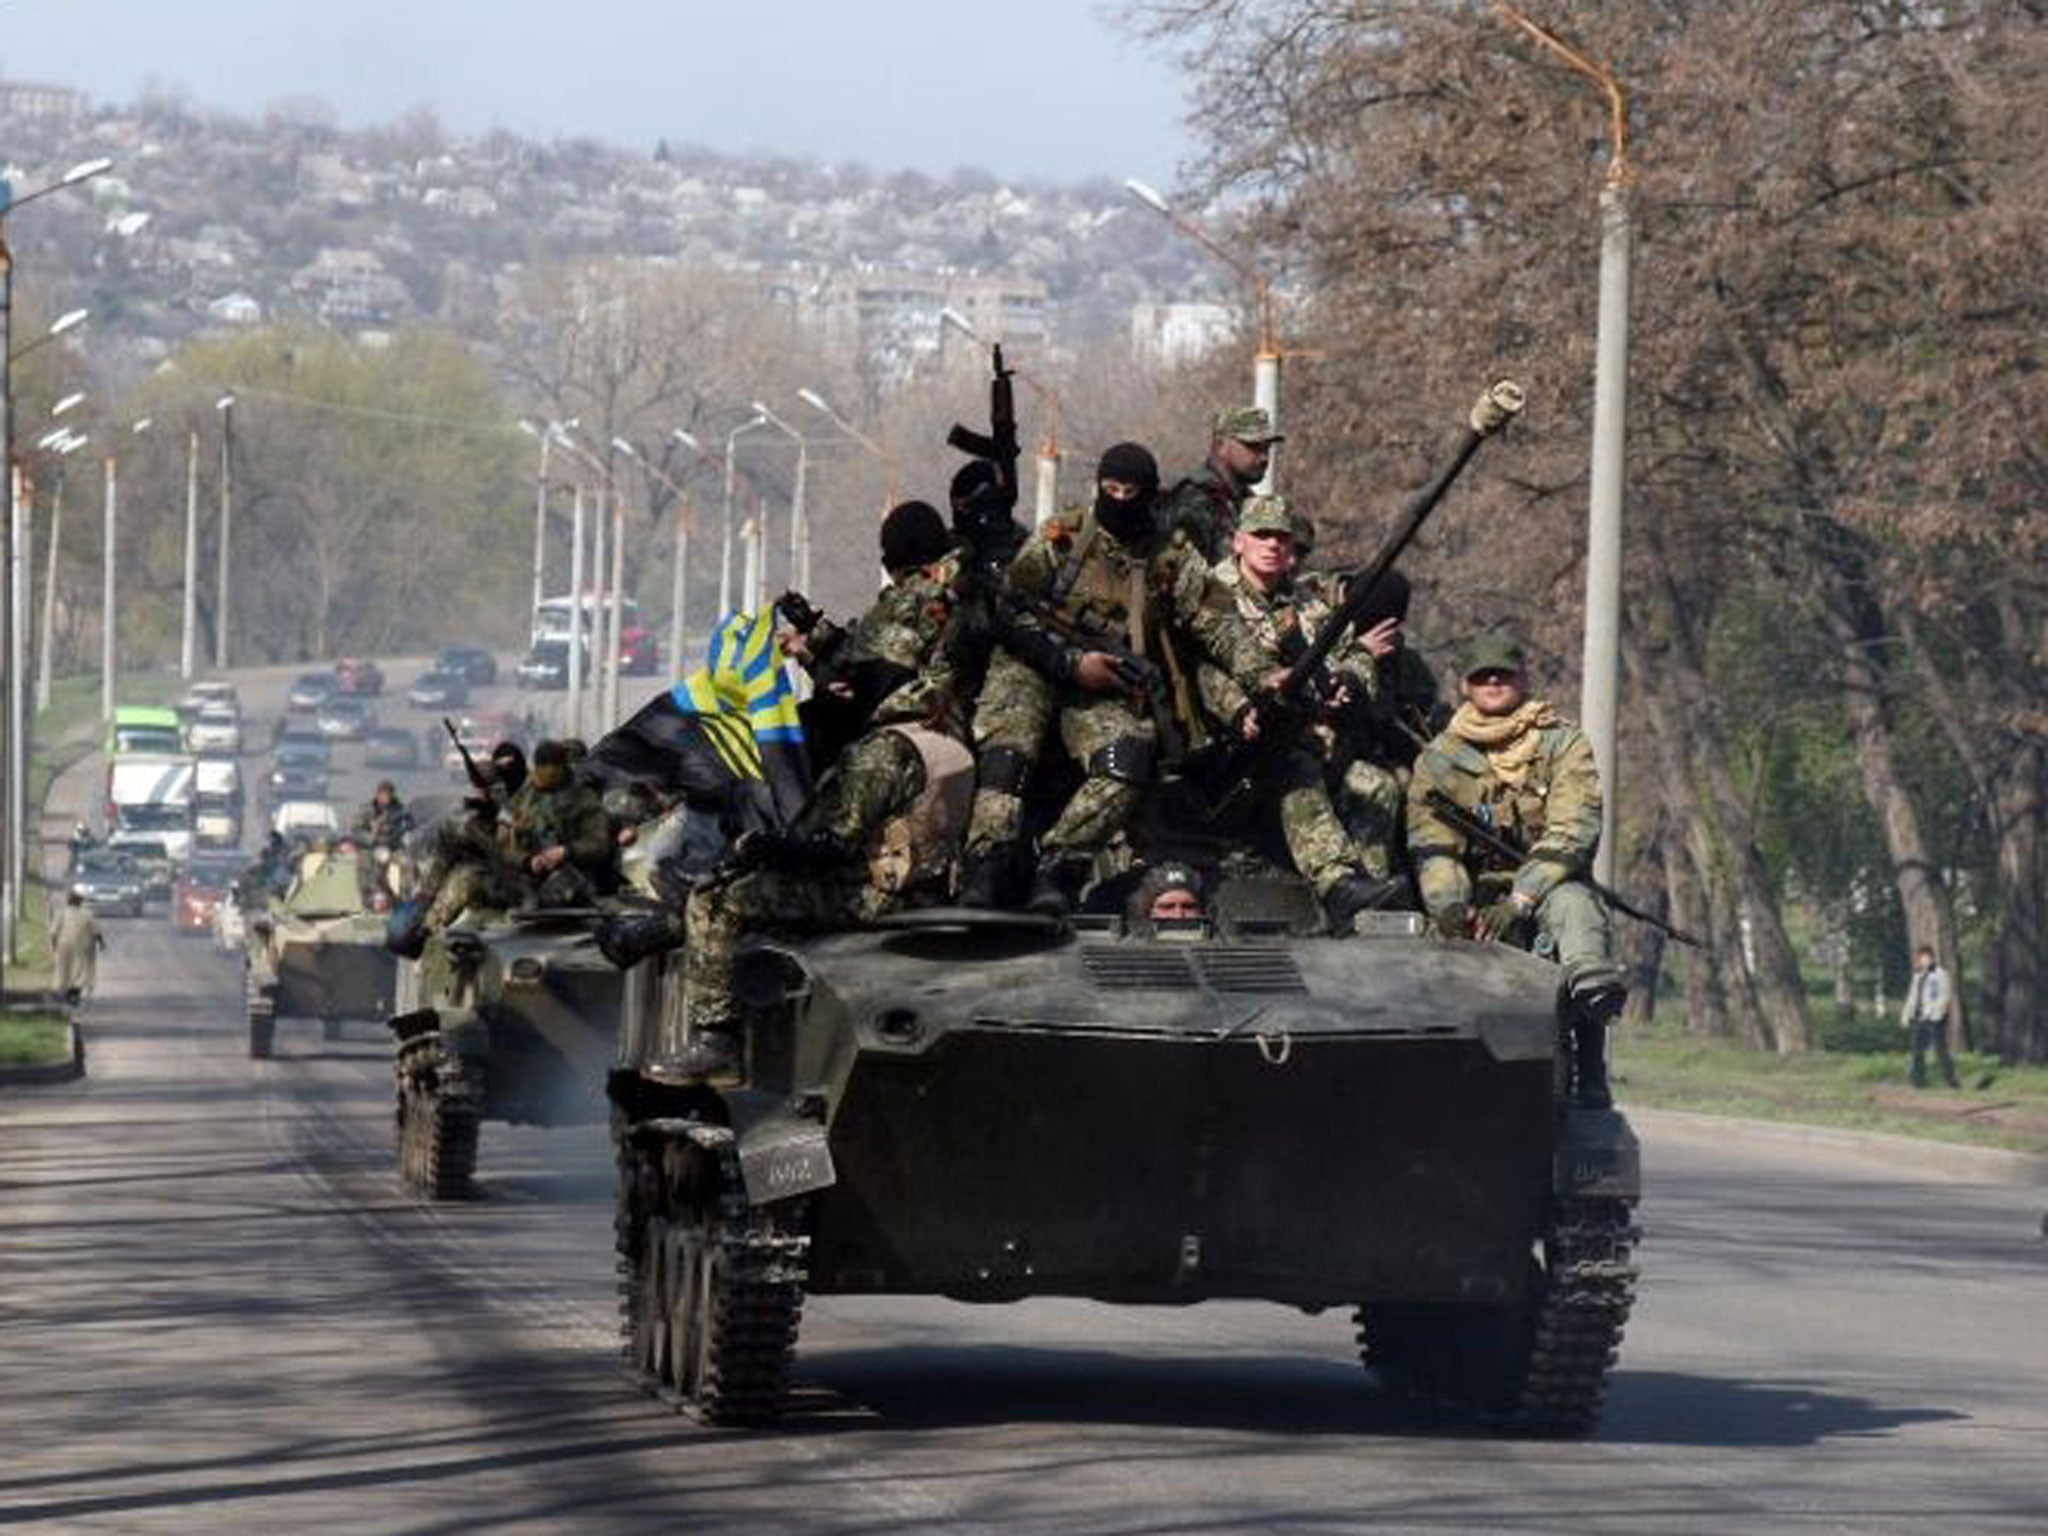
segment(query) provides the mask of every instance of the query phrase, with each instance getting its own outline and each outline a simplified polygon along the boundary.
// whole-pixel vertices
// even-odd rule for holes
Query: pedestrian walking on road
[[[1952,988],[1947,972],[1938,964],[1932,947],[1921,945],[1914,954],[1914,977],[1908,989],[1900,1021],[1910,1034],[1910,1078],[1916,1089],[1926,1087],[1925,1055],[1931,1044],[1948,1087],[1961,1087],[1947,1039],[1947,1022],[1952,1003]]]
[[[97,954],[105,945],[105,940],[96,921],[78,893],[71,892],[52,927],[50,941],[55,963],[55,985],[68,1004],[76,1005],[93,992],[96,980]]]

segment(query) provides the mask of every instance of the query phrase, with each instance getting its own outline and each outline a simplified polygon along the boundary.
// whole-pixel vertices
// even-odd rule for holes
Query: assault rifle
[[[1007,516],[1019,500],[1019,462],[1021,454],[1014,403],[1013,371],[1005,366],[1000,343],[992,346],[992,374],[990,390],[990,431],[984,435],[958,423],[948,431],[947,444],[975,458],[987,461],[995,468],[1002,511]]]
[[[1035,617],[1064,639],[1084,652],[1098,652],[1108,657],[1126,691],[1136,698],[1155,701],[1163,700],[1167,690],[1165,674],[1156,663],[1105,633],[1074,624],[1047,603],[1012,594],[1012,599],[1021,610]]]
[[[1514,867],[1526,859],[1526,853],[1492,827],[1460,806],[1441,789],[1429,789],[1423,796],[1425,804],[1454,830]],[[1666,920],[1635,906],[1613,889],[1588,874],[1576,877],[1600,900],[1610,908],[1659,930],[1677,942],[1704,951],[1708,947],[1702,940]]]
[[[1193,785],[1211,820],[1221,820],[1253,798],[1262,769],[1288,750],[1309,718],[1304,700],[1329,654],[1367,609],[1376,583],[1395,563],[1484,441],[1500,431],[1523,409],[1524,391],[1510,380],[1492,384],[1469,413],[1468,427],[1445,468],[1408,505],[1400,522],[1349,585],[1344,601],[1288,669],[1279,684],[1255,700],[1262,728],[1254,741],[1219,739],[1189,756],[1183,766],[1183,778]]]
[[[449,717],[442,716],[442,724],[459,755],[469,780],[479,793],[494,807],[499,806],[501,798],[497,787],[492,778],[482,770],[463,741],[456,726]]]

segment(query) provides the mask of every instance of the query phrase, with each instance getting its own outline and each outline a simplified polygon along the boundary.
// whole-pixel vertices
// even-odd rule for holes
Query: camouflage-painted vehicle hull
[[[385,924],[383,917],[368,913],[305,917],[275,906],[248,927],[246,937],[249,1046],[252,1058],[272,1055],[277,1021],[290,1018],[318,1019],[326,1039],[338,1039],[345,1021],[376,1022],[389,1016],[397,994],[396,958],[384,948]]]
[[[1235,1297],[1356,1311],[1363,1356],[1385,1382],[1535,1433],[1582,1433],[1592,1427],[1632,1297],[1637,1144],[1621,1115],[1568,1108],[1552,966],[1519,952],[1423,937],[1395,919],[1380,938],[1291,937],[1251,921],[1198,943],[1046,930],[977,914],[925,914],[901,925],[792,946],[757,945],[742,959],[742,991],[752,1013],[746,1088],[722,1094],[664,1077],[673,1020],[632,1032],[612,1089],[620,1172],[617,1219],[630,1351],[646,1383],[713,1422],[764,1422],[780,1412],[804,1294],[909,1293],[994,1302],[1047,1294],[1156,1305]]]
[[[419,960],[404,966],[398,1011],[388,1022],[396,1041],[397,1133],[400,1176],[413,1191],[439,1200],[472,1194],[480,1127],[486,1121],[551,1126],[598,1122],[609,1113],[603,1090],[624,1017],[651,985],[647,966],[622,974],[603,960],[589,937],[598,913],[585,908],[489,915],[432,936]]]

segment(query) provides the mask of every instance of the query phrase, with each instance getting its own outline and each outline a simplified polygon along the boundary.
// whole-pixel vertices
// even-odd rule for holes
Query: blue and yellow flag
[[[713,631],[705,664],[594,745],[582,771],[608,784],[635,779],[705,802],[730,800],[749,785],[765,789],[777,821],[787,823],[809,794],[810,776],[797,699],[775,639],[776,617],[772,608],[755,613],[730,613]]]

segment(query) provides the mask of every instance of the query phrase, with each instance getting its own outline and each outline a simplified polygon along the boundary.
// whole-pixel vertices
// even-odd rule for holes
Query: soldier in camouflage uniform
[[[1335,690],[1319,700],[1321,712],[1273,768],[1279,827],[1294,868],[1315,887],[1336,932],[1349,933],[1359,912],[1398,903],[1406,894],[1405,881],[1392,876],[1392,827],[1378,802],[1367,802],[1342,821],[1333,802],[1332,785],[1345,786],[1347,719],[1369,698],[1376,683],[1376,650],[1389,644],[1382,628],[1363,633],[1353,628],[1331,652],[1324,665]],[[1332,617],[1329,607],[1293,581],[1297,519],[1282,496],[1255,496],[1246,501],[1229,557],[1213,570],[1273,671],[1293,664]],[[1215,720],[1232,726],[1254,708],[1254,694],[1226,673],[1207,663],[1198,671],[1204,706]],[[1379,835],[1365,842],[1352,835],[1353,824]]]
[[[1564,1012],[1572,1030],[1579,1103],[1603,1108],[1611,1103],[1605,1064],[1605,1029],[1624,1004],[1623,972],[1614,960],[1607,911],[1585,883],[1601,835],[1602,791],[1589,741],[1546,702],[1528,697],[1522,647],[1503,636],[1484,636],[1471,650],[1460,687],[1465,702],[1416,760],[1408,801],[1408,837],[1426,909],[1445,935],[1524,943],[1540,936],[1564,970]],[[1511,864],[1473,846],[1426,802],[1430,790],[1437,790],[1524,852]]]
[[[536,903],[546,906],[583,905],[612,886],[612,829],[599,792],[573,778],[574,756],[569,742],[544,741],[536,745],[527,781],[510,799],[497,821],[496,838],[500,860],[517,878],[530,884]]]
[[[1209,565],[1228,557],[1243,503],[1267,473],[1274,445],[1285,439],[1274,428],[1271,415],[1261,406],[1226,408],[1213,417],[1210,451],[1205,463],[1173,485],[1163,497],[1164,522],[1175,537],[1192,544]]]
[[[1030,905],[1054,914],[1070,906],[1098,853],[1125,827],[1154,774],[1164,682],[1192,708],[1193,665],[1205,659],[1249,688],[1260,686],[1266,660],[1190,545],[1168,537],[1156,509],[1158,470],[1149,450],[1121,443],[1105,453],[1098,467],[1096,504],[1078,523],[1052,519],[1027,541],[1008,574],[1007,622],[976,711],[977,788],[962,879],[962,902],[999,906],[1007,867],[1022,834],[1023,794],[1045,735],[1056,721],[1063,745],[1087,776],[1045,836]]]
[[[430,934],[448,928],[465,910],[506,908],[518,900],[522,889],[498,856],[497,825],[500,808],[524,783],[527,771],[524,753],[507,741],[496,746],[478,771],[484,781],[463,799],[461,810],[434,828],[418,884],[405,908],[395,918],[386,945],[400,955],[417,958]]]
[[[733,958],[743,937],[761,931],[794,935],[865,923],[902,906],[944,900],[973,791],[973,766],[957,696],[964,634],[953,613],[954,571],[948,562],[920,565],[904,561],[892,568],[894,584],[852,629],[847,644],[886,662],[904,680],[873,709],[866,728],[826,774],[788,832],[754,833],[736,853],[743,872],[704,883],[689,894],[683,927],[689,938],[683,977],[690,1039],[677,1068],[688,1075],[727,1080],[740,1063],[742,1015],[731,988]]]

